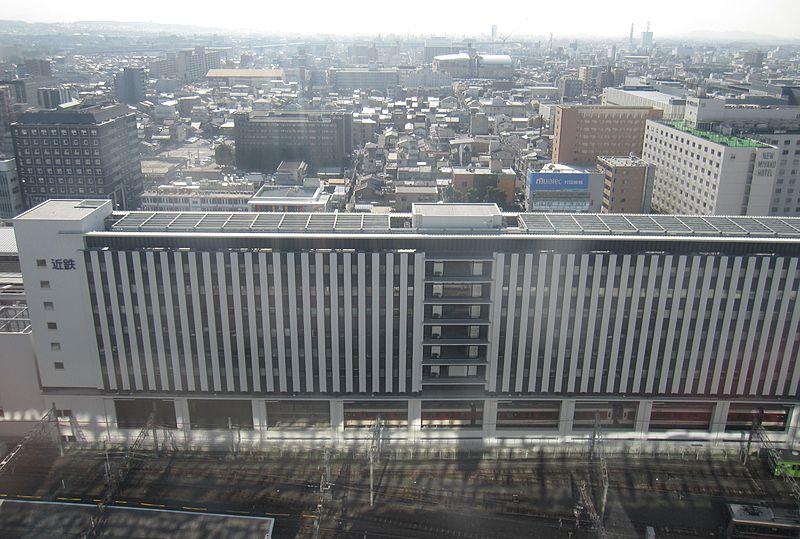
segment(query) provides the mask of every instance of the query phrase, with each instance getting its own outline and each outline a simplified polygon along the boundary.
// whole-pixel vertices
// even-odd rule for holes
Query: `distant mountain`
[[[163,24],[151,22],[90,21],[80,21],[65,23],[29,23],[24,21],[6,20],[0,20],[0,33],[15,34],[51,34],[88,32],[99,33],[130,33],[141,34],[145,33],[168,34],[210,34],[230,31],[217,28],[175,24]]]
[[[704,30],[697,30],[689,32],[675,35],[663,36],[663,40],[676,41],[684,40],[693,41],[725,43],[741,43],[770,44],[774,45],[779,44],[796,43],[800,43],[800,37],[796,38],[788,38],[745,31],[726,31]]]

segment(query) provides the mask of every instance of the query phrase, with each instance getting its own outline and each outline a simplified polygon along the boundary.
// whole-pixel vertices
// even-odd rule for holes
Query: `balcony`
[[[487,297],[456,297],[436,296],[432,294],[424,298],[424,303],[445,304],[487,304],[491,303],[491,298]]]
[[[483,377],[423,377],[422,382],[423,385],[479,385],[483,386],[487,383]]]
[[[487,365],[488,361],[487,358],[468,358],[465,356],[459,356],[455,357],[446,357],[442,358],[426,357],[422,359],[423,365],[451,365],[455,366],[476,365]]]
[[[492,276],[480,276],[466,275],[462,276],[454,275],[443,275],[434,274],[430,275],[425,275],[425,282],[444,283],[477,283],[492,282]]]
[[[450,318],[430,316],[423,319],[423,324],[449,325],[488,325],[490,322],[488,317],[470,318]]]
[[[471,338],[466,336],[461,337],[453,336],[446,336],[436,337],[432,335],[427,337],[423,337],[423,345],[488,345],[488,339],[484,337]]]

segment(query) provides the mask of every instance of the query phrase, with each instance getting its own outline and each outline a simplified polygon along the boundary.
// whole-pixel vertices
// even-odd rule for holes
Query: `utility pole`
[[[592,448],[592,459],[598,459],[599,463],[603,489],[600,507],[600,519],[602,524],[604,519],[609,487],[608,472],[602,438],[602,427],[598,413],[596,411],[595,415]]]
[[[321,476],[319,487],[319,501],[317,506],[316,517],[313,530],[313,539],[319,539],[323,510],[324,501],[328,496],[331,486],[330,460],[331,458],[330,449],[326,448],[324,452],[324,465]]]
[[[373,426],[370,450],[369,454],[370,464],[370,506],[374,506],[374,465],[379,460],[380,456],[382,440],[382,422],[379,415]]]
[[[60,433],[60,428],[59,419],[56,407],[54,401],[51,408],[51,416],[53,421],[55,425],[55,435],[57,443],[59,448],[59,452],[60,456],[64,457],[64,447],[62,439]]]

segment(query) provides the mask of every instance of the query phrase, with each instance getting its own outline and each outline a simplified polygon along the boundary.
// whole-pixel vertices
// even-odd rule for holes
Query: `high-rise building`
[[[398,68],[369,68],[349,67],[347,68],[331,68],[328,72],[329,84],[336,89],[353,89],[376,90],[385,91],[396,88],[400,83],[400,74]]]
[[[556,111],[552,159],[554,163],[594,166],[599,155],[633,155],[641,156],[646,120],[661,118],[661,110],[642,107],[627,107],[588,105],[586,106],[558,106]]]
[[[655,171],[655,167],[643,160],[634,156],[599,156],[597,160],[597,167],[604,176],[604,186],[601,213],[649,213],[650,209]]]
[[[19,216],[14,223],[32,330],[32,352],[19,351],[37,370],[42,407],[69,408],[78,419],[87,442],[134,440],[154,406],[184,428],[173,431],[181,447],[228,442],[230,420],[247,448],[271,438],[343,441],[367,430],[378,415],[394,427],[393,439],[426,441],[452,437],[500,442],[540,437],[559,442],[585,438],[597,421],[621,438],[739,442],[755,412],[761,408],[775,425],[769,437],[780,444],[795,435],[800,385],[800,326],[800,219],[783,218],[501,213],[495,205],[416,204],[410,214],[112,212],[108,200],[52,200]],[[18,416],[4,401],[5,418]]]
[[[573,99],[583,94],[584,90],[584,82],[578,78],[562,77],[558,82],[558,92],[559,98],[563,101]]]
[[[146,94],[146,76],[145,69],[141,67],[125,67],[122,72],[115,74],[115,91],[117,99],[124,103],[135,104],[145,100]]]
[[[253,171],[274,171],[281,161],[305,161],[313,172],[320,167],[345,167],[352,151],[352,114],[347,112],[307,111],[255,111],[250,113],[243,112],[234,115],[234,137],[236,148],[236,164],[238,168]]]
[[[664,122],[648,121],[646,131],[642,158],[655,166],[652,211],[671,214],[732,215],[770,215],[773,197],[782,194],[775,175],[780,150],[768,144],[753,140],[692,128],[682,121]]]
[[[0,219],[10,219],[21,213],[24,209],[21,186],[17,175],[15,159],[11,158],[4,158],[0,157]]]
[[[33,77],[52,77],[52,63],[50,60],[42,59],[25,59],[23,63],[24,73]]]
[[[13,146],[11,136],[12,107],[15,102],[11,87],[0,84],[0,155],[5,154],[13,154]]]
[[[24,200],[28,208],[50,198],[111,198],[117,208],[136,209],[143,188],[135,113],[123,105],[106,106],[78,107],[66,110],[44,111],[21,114],[12,126],[12,135],[19,177],[22,183]]]
[[[634,107],[648,107],[662,110],[662,118],[666,120],[680,120],[684,119],[687,100],[685,96],[677,96],[657,91],[651,88],[634,87],[632,88],[607,88],[603,89],[602,104],[607,105]]]
[[[40,107],[46,109],[56,109],[61,105],[69,102],[73,99],[74,91],[67,87],[63,86],[59,86],[55,87],[48,87],[38,88],[37,93],[38,102]]]

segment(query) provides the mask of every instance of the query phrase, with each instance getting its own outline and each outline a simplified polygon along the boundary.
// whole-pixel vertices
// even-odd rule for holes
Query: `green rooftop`
[[[676,120],[674,121],[663,121],[664,124],[672,127],[689,134],[723,145],[731,147],[745,147],[768,148],[772,146],[755,140],[723,135],[715,132],[689,127],[684,120]]]

